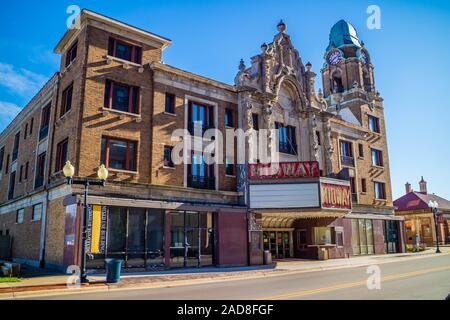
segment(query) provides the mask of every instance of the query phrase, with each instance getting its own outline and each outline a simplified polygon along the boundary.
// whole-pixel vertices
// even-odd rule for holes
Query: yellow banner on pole
[[[98,205],[93,205],[92,208],[92,220],[91,241],[91,248],[90,253],[94,254],[98,254],[101,253],[100,250],[100,237],[101,229],[102,211],[102,207]]]

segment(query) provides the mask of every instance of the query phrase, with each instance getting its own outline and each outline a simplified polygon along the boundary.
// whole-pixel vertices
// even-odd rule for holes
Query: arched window
[[[334,73],[331,80],[331,88],[333,93],[342,93],[344,90],[342,79],[339,73]]]

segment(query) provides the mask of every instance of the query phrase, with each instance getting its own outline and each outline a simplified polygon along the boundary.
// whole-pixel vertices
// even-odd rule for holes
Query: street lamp
[[[88,191],[90,185],[105,186],[108,175],[108,171],[104,165],[101,165],[98,170],[97,174],[100,181],[94,180],[90,182],[88,178],[80,179],[75,179],[73,178],[75,170],[70,161],[67,161],[63,169],[64,176],[67,178],[67,183],[70,185],[84,185],[84,212],[82,222],[82,236],[81,259],[80,267],[81,271],[80,278],[80,283],[88,283],[86,268],[86,248],[87,228],[86,224],[88,217],[88,209],[87,205]]]
[[[438,203],[435,201],[430,200],[428,204],[432,211],[433,212],[435,225],[436,239],[437,246],[436,253],[441,253],[440,249],[439,248],[439,243],[438,224],[437,216],[438,208]]]

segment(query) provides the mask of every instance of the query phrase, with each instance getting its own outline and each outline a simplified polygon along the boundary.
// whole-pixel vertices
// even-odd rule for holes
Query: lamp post
[[[438,207],[438,203],[435,201],[430,200],[428,204],[432,211],[434,216],[435,229],[436,235],[436,242],[437,246],[436,253],[441,253],[439,246],[439,242],[438,225],[437,217]]]
[[[63,169],[64,176],[67,178],[67,183],[70,185],[84,185],[84,212],[82,222],[82,244],[81,248],[80,279],[80,283],[88,283],[86,268],[86,247],[87,231],[88,207],[87,201],[88,195],[89,186],[92,185],[105,186],[108,175],[108,171],[104,165],[101,165],[98,170],[97,174],[100,181],[96,180],[89,181],[89,178],[79,179],[74,179],[73,177],[76,170],[68,160]]]

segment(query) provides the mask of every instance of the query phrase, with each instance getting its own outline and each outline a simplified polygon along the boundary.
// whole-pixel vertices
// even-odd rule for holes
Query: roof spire
[[[286,29],[286,25],[282,19],[281,19],[277,26],[277,30],[281,33],[284,33]]]

